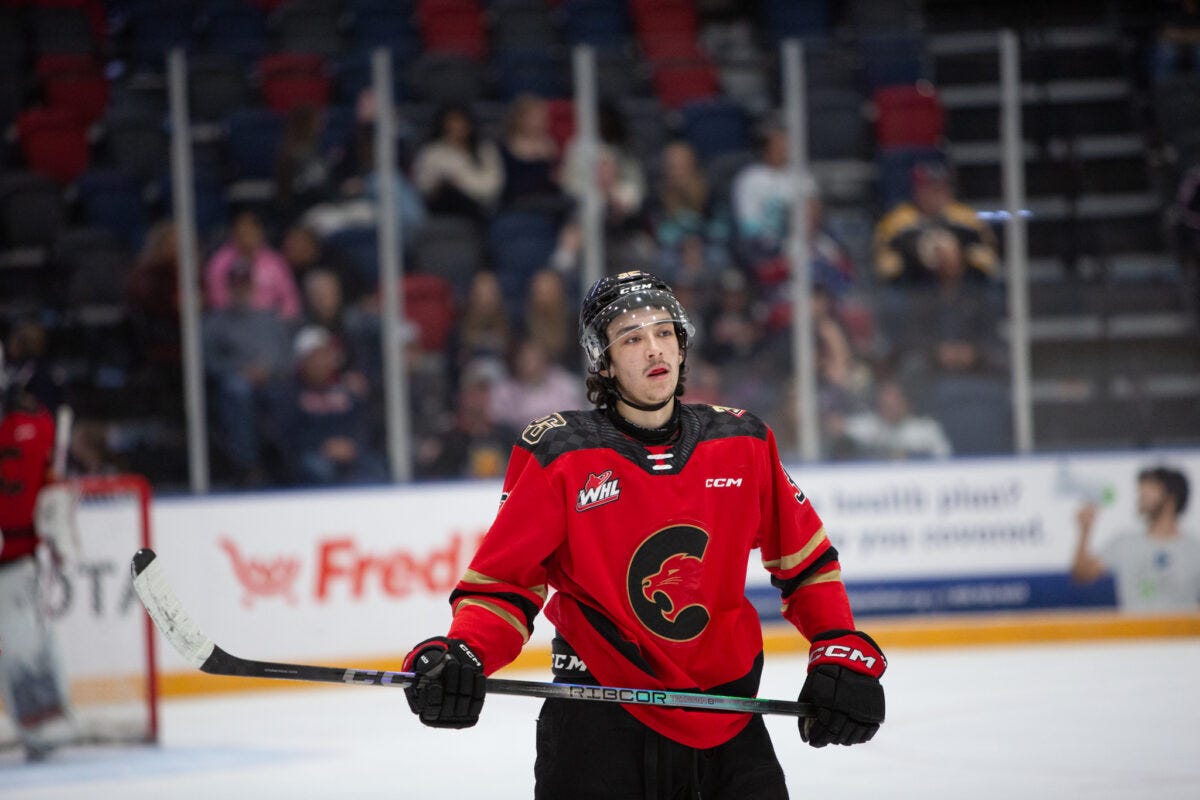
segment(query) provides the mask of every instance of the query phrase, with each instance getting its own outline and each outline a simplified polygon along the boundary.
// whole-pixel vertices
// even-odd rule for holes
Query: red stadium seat
[[[716,97],[721,91],[716,69],[707,60],[694,61],[660,61],[652,65],[654,91],[664,106],[675,111],[691,101]]]
[[[404,316],[415,324],[418,330],[418,341],[422,350],[429,352],[444,351],[455,324],[455,308],[452,285],[448,280],[436,275],[424,273],[408,273],[403,278]]]
[[[875,91],[873,98],[876,108],[875,132],[877,147],[884,149],[919,147],[937,147],[941,143],[945,128],[945,111],[932,87],[922,84],[883,87]]]
[[[333,88],[331,73],[324,59],[320,55],[296,53],[277,53],[262,57],[259,64],[262,81],[262,94],[266,105],[274,111],[285,113],[297,107],[306,105],[324,107],[329,104]]]
[[[35,70],[42,87],[42,92],[46,105],[75,112],[84,122],[91,124],[103,116],[109,97],[109,83],[96,59],[89,54],[77,53],[58,53],[40,55],[35,65]]]
[[[550,134],[558,146],[560,153],[564,151],[567,143],[575,136],[575,112],[572,99],[560,99],[547,100]]]
[[[426,51],[438,53],[464,55],[476,60],[486,60],[488,52],[488,39],[484,11],[475,0],[421,0],[417,9],[417,22]]]
[[[73,181],[89,166],[90,156],[85,123],[74,112],[59,108],[32,108],[21,113],[17,119],[17,138],[21,152],[29,169],[64,184]]]

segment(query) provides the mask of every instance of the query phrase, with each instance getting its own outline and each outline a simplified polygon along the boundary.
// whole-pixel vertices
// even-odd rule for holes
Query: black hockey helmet
[[[586,356],[588,370],[595,374],[606,367],[606,352],[611,345],[606,334],[608,325],[621,314],[640,309],[651,311],[666,310],[675,326],[681,349],[686,352],[689,341],[695,334],[695,328],[669,285],[650,273],[636,270],[600,278],[590,288],[581,306],[579,326],[580,343]]]

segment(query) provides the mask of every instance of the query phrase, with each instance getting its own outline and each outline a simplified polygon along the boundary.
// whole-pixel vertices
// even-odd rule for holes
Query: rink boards
[[[1200,613],[1141,618],[1118,612],[1110,581],[1079,588],[1066,575],[1076,540],[1075,513],[1085,501],[1099,502],[1095,544],[1122,531],[1139,529],[1135,505],[1136,474],[1142,467],[1166,463],[1184,470],[1194,482],[1200,477],[1200,451],[966,460],[895,464],[794,466],[788,469],[820,514],[841,557],[844,578],[859,620],[878,634],[884,647],[1141,636],[1200,636]],[[168,578],[201,627],[221,646],[243,658],[391,669],[412,643],[444,631],[450,621],[447,596],[495,514],[501,486],[495,481],[405,487],[160,499],[154,509],[157,548]],[[778,619],[779,598],[754,554],[747,570],[747,593],[765,622],[767,651],[801,649],[805,642]],[[163,646],[161,652],[162,692],[167,695],[239,688],[240,680],[201,675]],[[539,667],[547,662],[550,627],[541,619],[517,667]],[[1184,529],[1197,536],[1197,513],[1191,506],[1183,517]]]

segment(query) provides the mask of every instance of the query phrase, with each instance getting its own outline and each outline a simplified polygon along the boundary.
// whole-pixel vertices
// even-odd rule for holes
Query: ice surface
[[[767,717],[793,797],[888,798],[1090,798],[1200,799],[1200,640],[1177,639],[949,649],[897,650],[888,654],[888,720],[874,741],[859,747],[812,749],[801,743],[792,718]],[[163,705],[163,742],[159,748],[80,749],[62,753],[41,764],[27,765],[10,756],[0,757],[0,798],[148,800],[308,798],[414,798],[475,795],[495,800],[532,797],[533,725],[540,700],[489,696],[480,726],[463,732],[425,729],[410,715],[401,692],[377,688],[339,687],[166,701]],[[793,700],[803,679],[804,658],[772,655],[768,659],[762,695]],[[544,673],[514,673],[512,677],[546,680]]]

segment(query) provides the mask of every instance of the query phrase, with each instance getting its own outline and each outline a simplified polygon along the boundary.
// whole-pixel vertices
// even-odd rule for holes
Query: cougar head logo
[[[706,532],[692,525],[676,525],[656,532],[642,542],[632,558],[628,572],[628,596],[636,616],[653,633],[673,641],[686,641],[696,638],[706,627],[711,617],[704,604],[703,585],[703,559],[709,538]]]

